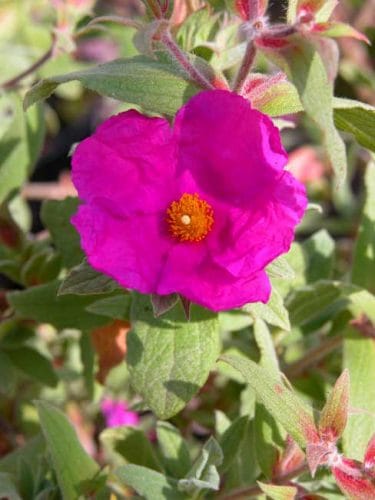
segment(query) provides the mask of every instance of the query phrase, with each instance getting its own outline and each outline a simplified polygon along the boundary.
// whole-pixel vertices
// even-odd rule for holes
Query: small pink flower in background
[[[314,148],[310,146],[302,146],[289,154],[288,170],[301,182],[305,184],[311,183],[315,181],[318,181],[324,177],[325,173],[325,167],[323,163],[319,158]]]
[[[250,302],[268,302],[271,286],[264,267],[281,254],[287,252],[294,237],[294,230],[303,215],[307,202],[304,186],[285,170],[287,155],[281,144],[279,131],[267,116],[251,108],[249,101],[226,90],[202,91],[179,110],[172,129],[166,119],[145,116],[132,110],[110,118],[76,148],[73,158],[73,181],[83,202],[72,221],[81,236],[81,244],[91,265],[96,269],[114,278],[124,287],[148,294],[164,295],[178,293],[191,301],[217,311],[238,307]]]
[[[140,419],[139,415],[135,412],[128,409],[127,403],[124,401],[120,401],[108,398],[104,398],[101,404],[101,410],[105,420],[106,427],[127,426],[138,426]]]

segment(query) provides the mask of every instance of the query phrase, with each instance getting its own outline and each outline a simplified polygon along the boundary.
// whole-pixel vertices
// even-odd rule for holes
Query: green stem
[[[173,38],[168,30],[161,34],[160,40],[168,51],[186,72],[190,76],[191,80],[195,81],[200,87],[212,90],[215,87],[192,65],[187,56],[180,48]]]
[[[241,94],[245,82],[250,70],[255,58],[256,52],[256,48],[253,40],[250,40],[247,45],[244,57],[241,64],[237,74],[234,80],[233,87],[233,91]]]

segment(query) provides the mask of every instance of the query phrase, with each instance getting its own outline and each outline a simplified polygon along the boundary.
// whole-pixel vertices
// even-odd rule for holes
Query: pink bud
[[[248,21],[253,21],[263,16],[267,10],[268,0],[235,0],[235,8],[237,12],[243,20]]]
[[[332,471],[339,487],[346,496],[354,500],[375,500],[375,485],[374,483],[362,468],[362,464],[354,460],[340,457],[340,459],[338,463],[332,467]]]
[[[374,479],[375,479],[375,433],[368,444],[365,454],[364,461],[364,468],[367,474]]]
[[[349,401],[350,381],[348,369],[344,371],[340,377],[339,377],[334,386],[321,413],[319,424],[319,433],[323,441],[331,441],[335,442],[342,434],[345,428],[347,422]]]
[[[277,461],[273,469],[273,477],[275,478],[288,475],[288,474],[302,466],[305,460],[305,455],[301,449],[293,439],[288,435],[286,441],[286,446],[282,454]]]

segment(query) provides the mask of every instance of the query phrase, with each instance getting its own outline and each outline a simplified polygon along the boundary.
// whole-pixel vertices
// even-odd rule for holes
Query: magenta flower
[[[166,119],[145,116],[132,110],[110,118],[76,148],[73,158],[73,181],[83,202],[72,222],[81,235],[81,244],[91,265],[96,269],[114,278],[123,286],[140,292],[163,295],[176,292],[190,300],[214,310],[225,310],[255,301],[267,302],[270,294],[270,283],[265,270],[268,263],[289,249],[294,236],[294,229],[304,212],[307,203],[304,186],[283,168],[287,162],[287,155],[281,144],[279,132],[268,117],[253,109],[245,99],[226,90],[202,91],[179,110],[172,129]]]
[[[136,412],[128,410],[128,407],[125,401],[118,401],[108,398],[107,398],[102,401],[101,406],[101,410],[103,415],[105,419],[106,427],[127,426],[137,426],[139,423],[139,416]]]

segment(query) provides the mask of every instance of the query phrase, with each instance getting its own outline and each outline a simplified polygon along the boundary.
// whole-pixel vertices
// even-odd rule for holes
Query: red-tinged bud
[[[328,465],[333,461],[338,454],[336,446],[333,442],[328,442],[323,441],[316,443],[309,443],[306,448],[306,457],[307,461],[312,477],[314,476],[318,467]]]
[[[116,320],[109,325],[95,329],[91,334],[91,336],[94,347],[99,359],[99,371],[97,375],[97,380],[102,383],[104,383],[106,377],[110,370],[122,362],[126,353],[126,336],[130,328],[130,324],[126,321]]]
[[[349,401],[350,383],[350,379],[348,370],[345,370],[336,382],[328,399],[321,413],[319,424],[319,433],[323,441],[331,441],[336,442],[341,436],[345,428],[347,422]]]
[[[375,479],[375,434],[374,434],[369,443],[366,450],[364,460],[364,469],[367,475],[369,475],[374,481]]]
[[[303,464],[305,460],[305,455],[301,449],[293,439],[288,435],[286,441],[286,446],[281,455],[277,461],[273,469],[272,477],[275,478],[286,476],[290,473],[300,468]]]
[[[343,457],[339,457],[335,464],[332,465],[331,469],[337,484],[343,493],[349,498],[353,500],[375,500],[375,484],[366,473],[361,463],[354,460],[348,459]]]
[[[369,39],[363,34],[351,26],[347,24],[338,22],[324,22],[320,23],[314,23],[310,32],[322,35],[327,37],[336,38],[347,37],[356,39],[370,44]]]
[[[268,0],[235,0],[235,7],[236,11],[239,15],[244,21],[255,21],[264,16],[266,12],[268,4]]]

